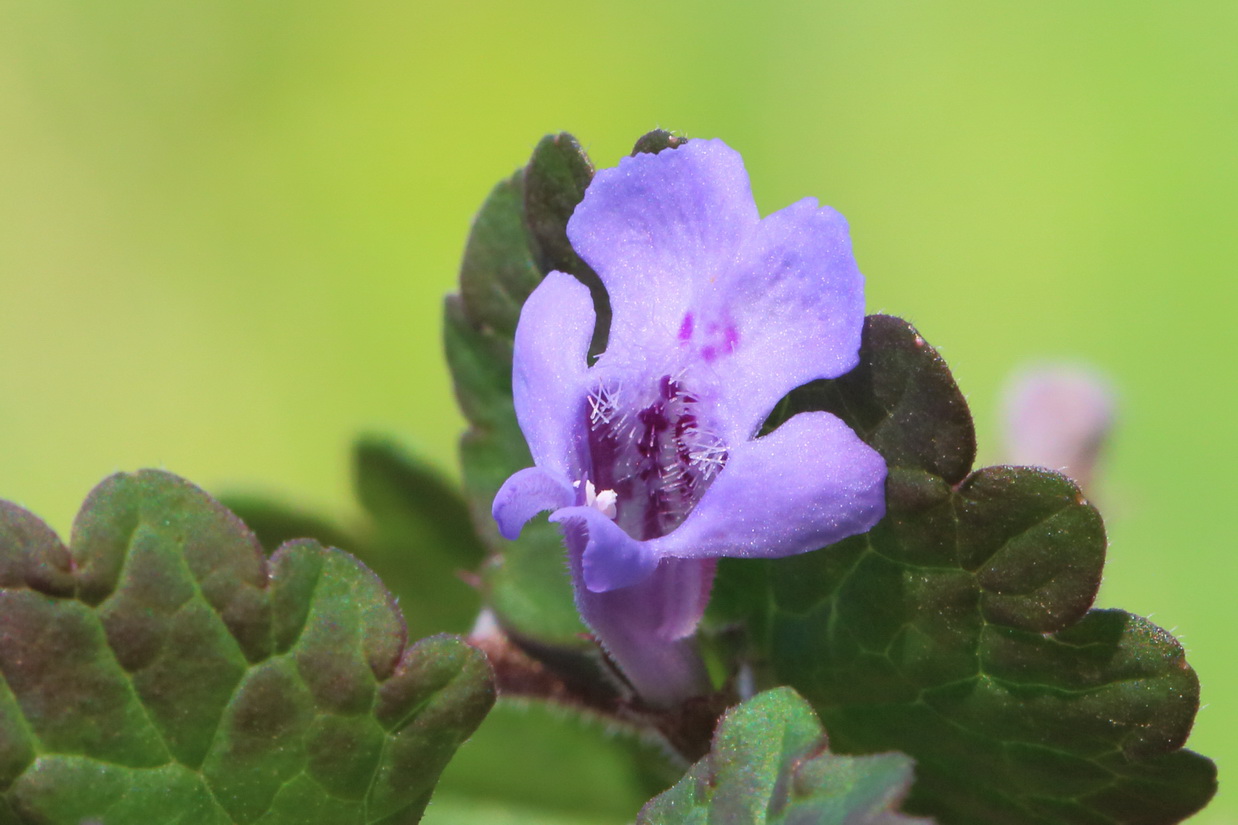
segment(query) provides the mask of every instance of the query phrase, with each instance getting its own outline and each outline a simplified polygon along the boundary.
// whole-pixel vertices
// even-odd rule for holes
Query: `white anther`
[[[618,390],[600,384],[595,391],[586,396],[591,408],[590,413],[590,423],[596,427],[599,423],[610,425],[618,407]]]
[[[590,394],[588,400],[591,407],[590,418],[592,424],[605,423],[609,425],[613,409],[606,406],[602,400]]]
[[[713,465],[720,467],[724,464],[727,456],[727,451],[725,447],[720,444],[706,444],[700,446],[696,449],[689,452],[689,460],[695,465]]]
[[[604,490],[598,493],[592,481],[585,481],[586,505],[595,508],[608,518],[612,520],[616,518],[617,512],[617,493],[613,490]]]

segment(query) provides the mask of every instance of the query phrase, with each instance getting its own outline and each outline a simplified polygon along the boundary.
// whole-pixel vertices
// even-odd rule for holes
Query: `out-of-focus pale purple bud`
[[[1081,367],[1045,366],[1028,370],[1018,375],[1008,388],[1005,400],[1005,461],[1012,464],[1043,466],[1069,475],[1086,490],[1093,483],[1098,455],[1114,423],[1114,397],[1108,382],[1093,371]]]

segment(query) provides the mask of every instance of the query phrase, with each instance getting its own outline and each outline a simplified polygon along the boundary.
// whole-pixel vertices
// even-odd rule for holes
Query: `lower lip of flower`
[[[589,395],[587,428],[589,456],[588,480],[602,494],[613,493],[615,521],[632,537],[642,541],[662,536],[679,526],[727,462],[727,445],[705,423],[698,396],[685,386],[682,378],[666,374],[652,382],[652,387],[640,394],[616,383],[599,383]]]

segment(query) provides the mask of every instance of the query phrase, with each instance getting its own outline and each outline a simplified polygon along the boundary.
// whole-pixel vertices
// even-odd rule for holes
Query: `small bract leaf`
[[[642,153],[649,153],[656,154],[668,148],[674,148],[685,142],[687,138],[662,129],[658,129],[647,133],[637,140],[630,155],[636,155]]]
[[[930,821],[902,815],[897,809],[912,783],[914,762],[903,754],[893,753],[851,757],[831,753],[820,722],[809,704],[788,687],[767,691],[728,711],[719,722],[710,753],[694,765],[680,782],[648,803],[638,816],[637,825],[824,825],[911,825]]]
[[[327,823],[416,822],[445,763],[494,703],[493,683],[484,656],[454,637],[438,636],[407,647],[402,615],[378,579],[348,554],[308,541],[286,544],[267,562],[254,537],[237,518],[196,487],[164,472],[112,476],[91,493],[75,523],[71,548],[65,548],[44,524],[16,506],[0,501],[0,797],[17,823]]]
[[[1182,749],[1198,707],[1199,683],[1174,637],[1139,617],[1117,610],[1091,610],[1104,562],[1105,536],[1100,516],[1068,478],[1041,468],[991,467],[970,473],[974,450],[971,416],[943,361],[907,323],[878,315],[867,320],[860,365],[845,377],[797,389],[770,421],[771,426],[802,409],[826,409],[845,419],[888,462],[887,517],[869,532],[814,553],[771,562],[723,560],[714,611],[715,626],[748,622],[758,661],[770,665],[764,680],[794,686],[819,713],[836,749],[852,754],[899,750],[916,758],[918,776],[907,807],[955,823],[1171,823],[1201,808],[1215,791],[1215,768],[1208,760]]]

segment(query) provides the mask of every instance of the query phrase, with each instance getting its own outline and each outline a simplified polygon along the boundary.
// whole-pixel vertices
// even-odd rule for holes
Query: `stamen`
[[[707,428],[698,411],[699,396],[686,387],[687,369],[658,377],[640,401],[625,395],[622,405],[615,385],[599,384],[589,396],[589,444],[592,463],[590,477],[608,488],[599,492],[587,483],[586,502],[615,519],[626,532],[640,540],[661,536],[680,525],[728,459],[728,451],[721,439]]]
[[[604,490],[598,493],[592,481],[585,481],[586,506],[593,507],[612,520],[616,519],[617,509],[617,493],[613,490]]]
[[[610,424],[618,406],[618,392],[605,385],[599,385],[596,390],[588,395],[588,401],[591,407],[590,416],[591,425],[596,426],[600,424]]]
[[[728,457],[728,453],[725,447],[718,443],[704,445],[689,453],[689,459],[696,466],[704,465],[708,472],[715,472],[724,465]]]

